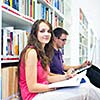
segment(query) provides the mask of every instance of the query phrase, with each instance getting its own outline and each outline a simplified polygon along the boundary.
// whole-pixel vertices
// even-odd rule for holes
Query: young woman
[[[57,75],[53,76],[49,75],[50,69],[49,70],[49,65],[51,61],[53,54],[53,49],[52,44],[53,38],[52,27],[50,23],[46,21],[41,19],[42,20],[38,20],[33,24],[30,35],[29,34],[28,42],[26,46],[23,50],[20,57],[19,70],[19,84],[22,98],[24,99],[22,100],[30,100],[34,99],[34,98],[38,93],[50,91],[55,90],[54,88],[52,89],[48,87],[48,84],[54,82],[64,80],[68,78],[69,77],[73,77],[73,75],[72,74],[66,75],[68,74],[62,75]]]
[[[68,78],[73,77],[73,74],[68,73],[70,74],[58,75],[51,75],[50,72],[49,65],[51,61],[53,53],[52,41],[53,39],[52,26],[46,21],[41,19],[39,20],[38,20],[33,24],[30,35],[29,34],[28,42],[26,46],[23,50],[20,56],[19,71],[19,84],[20,88],[21,96],[23,100],[73,100],[71,99],[78,100],[100,100],[100,96],[99,95],[100,93],[97,94],[97,88],[96,90],[92,89],[87,86],[84,87],[70,88],[59,89],[55,91],[54,92],[55,88],[49,88],[49,85],[47,84],[58,81],[65,80]],[[94,96],[95,98],[95,99],[93,98]],[[91,90],[92,92],[89,91]]]

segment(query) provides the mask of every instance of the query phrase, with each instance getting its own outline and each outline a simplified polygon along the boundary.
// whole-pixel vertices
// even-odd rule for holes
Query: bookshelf
[[[97,48],[97,40],[96,33],[94,32],[92,27],[91,26],[93,25],[90,25],[86,17],[81,8],[79,10],[80,17],[79,24],[79,62],[81,63],[85,61],[86,60],[87,60],[91,61],[92,59],[92,63],[96,63],[96,54],[97,50],[96,52]]]
[[[2,83],[4,80],[1,79],[5,79],[5,75],[10,77],[5,80],[10,81],[11,76],[13,76],[17,77],[16,70],[15,71],[14,75],[9,74],[13,69],[17,67],[19,59],[19,56],[21,51],[25,46],[26,44],[27,43],[22,41],[27,41],[27,38],[30,31],[30,29],[35,20],[42,18],[43,19],[47,20],[52,24],[53,28],[57,27],[58,26],[63,27],[64,15],[64,7],[63,9],[64,0],[19,0],[19,2],[13,2],[16,0],[0,0],[0,28],[1,32],[0,37],[0,58],[0,100],[2,99],[6,99],[9,100],[17,97],[18,99],[18,92],[16,89],[15,92],[10,92],[6,95],[3,95],[4,88],[1,87],[3,86],[7,86],[7,82],[4,82],[4,85]],[[6,88],[10,89],[9,86]],[[16,82],[17,84],[17,79]],[[6,89],[5,91],[7,92]],[[11,83],[13,82],[9,82]],[[12,84],[8,84],[10,85]],[[5,74],[6,72],[6,75]],[[15,78],[14,79],[15,81]]]
[[[68,40],[65,46],[64,47],[66,51],[65,52],[64,56],[64,60],[67,65],[77,65],[84,62],[86,60],[88,60],[90,52],[91,52],[90,46],[90,40],[92,44],[93,44],[92,40],[89,39],[92,38],[90,39],[95,38],[90,36],[93,36],[88,33],[90,33],[89,30],[90,25],[89,20],[85,14],[84,10],[81,5],[80,2],[77,2],[72,0],[68,0],[67,4],[65,1],[64,5],[69,5],[64,7],[64,8],[66,12],[65,13],[67,14],[65,14],[66,19],[64,19],[64,26],[67,30],[69,33]]]
[[[67,0],[67,3],[65,0],[64,5],[64,12],[65,10],[64,14],[65,16],[64,23],[64,27],[63,25],[64,29],[66,29],[68,31],[69,35],[68,34],[66,45],[64,47],[64,56],[63,54],[64,62],[67,64],[65,65],[70,65],[71,63],[70,58],[71,60],[71,54],[70,56],[71,52],[71,46],[70,48],[71,43],[70,45],[71,39],[70,41],[71,34],[72,28],[71,30],[72,22],[72,17],[71,6],[72,0]]]
[[[92,63],[96,63],[97,57],[95,56],[99,54],[96,54],[97,50],[97,44],[98,46],[97,42],[97,38],[95,34],[94,33],[93,29],[90,27],[89,28],[89,38],[90,36],[88,43],[89,41],[88,48],[89,46],[88,55],[89,55],[88,58],[90,60],[92,60]]]
[[[65,46],[64,47],[65,51],[64,49],[64,61],[66,64],[67,65],[77,65],[84,62],[86,60],[90,60],[91,58],[91,52],[92,48],[96,43],[97,42],[96,33],[97,32],[93,31],[93,27],[92,26],[94,25],[90,25],[90,19],[88,19],[88,16],[86,16],[85,10],[82,5],[81,2],[77,1],[78,2],[71,0],[66,0],[68,1],[64,3],[65,7],[64,6],[65,11],[64,9],[65,13],[64,11],[65,16],[64,23],[64,27],[69,33],[68,39]],[[97,51],[96,52],[98,45],[96,45],[95,52],[96,53]],[[93,54],[95,55],[94,59],[96,62],[96,54]]]
[[[80,20],[78,21],[80,21],[79,26],[79,62],[82,63],[87,59],[88,59],[88,22],[85,15],[84,14],[81,8],[79,9],[80,11],[79,12],[80,16]]]
[[[38,10],[36,19],[39,18],[39,19],[42,18],[48,20],[52,25],[54,29],[56,27],[59,26],[63,27],[64,13],[64,5],[63,7],[64,3],[64,0],[37,0],[38,3],[37,4]],[[42,12],[42,17],[41,15]]]

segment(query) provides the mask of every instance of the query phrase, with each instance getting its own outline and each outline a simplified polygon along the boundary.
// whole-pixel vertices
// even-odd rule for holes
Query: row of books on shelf
[[[1,70],[2,78],[1,76],[2,82],[2,87],[1,85],[2,89],[2,100],[12,100],[14,98],[18,97],[18,66],[11,66],[7,67],[3,67]],[[10,99],[7,99],[8,98]]]
[[[54,10],[50,8],[45,5],[45,4],[38,2],[37,5],[38,12],[37,13],[37,18],[40,19],[44,19],[50,22],[51,24],[55,24],[54,26],[56,26],[59,25],[57,26],[62,26],[63,22],[63,20],[59,15],[58,17],[57,13],[55,13],[52,11]],[[56,24],[57,23],[57,25]]]
[[[80,38],[80,43],[84,44],[86,47],[88,44],[88,37],[85,37],[80,34],[79,40]]]
[[[46,13],[46,9],[49,9],[52,14],[55,9],[55,11],[59,11],[59,13],[64,14],[64,0],[49,0],[47,1],[47,0],[43,0],[41,4],[41,0],[39,0],[37,1],[37,9],[41,9],[40,11],[37,12],[38,15],[38,12],[40,12],[41,13],[42,12],[42,13]],[[43,3],[43,1],[46,1],[47,3]],[[48,1],[52,1],[48,4]],[[43,9],[43,10],[42,9]],[[42,11],[41,10],[42,10]],[[58,12],[57,13],[58,13]],[[42,14],[41,15],[42,15]],[[38,17],[38,16],[37,17]]]
[[[64,14],[64,0],[44,0],[46,1],[50,1],[51,6],[52,6],[56,8],[63,14]]]
[[[53,13],[52,9],[48,8],[46,5],[39,2],[37,4],[38,13],[37,11],[37,18],[39,19],[43,19],[47,20],[52,24]]]
[[[2,3],[8,5],[10,8],[13,8],[18,11],[24,15],[26,15],[33,18],[35,17],[35,0],[3,0]],[[5,7],[9,8],[7,6]]]
[[[82,23],[83,24],[84,24],[87,29],[88,27],[88,22],[86,17],[83,12],[81,8],[80,9],[80,20]]]
[[[20,55],[20,54],[22,50],[26,45],[27,43],[28,35],[29,33],[24,30],[19,29],[15,29],[12,27],[4,27],[3,29],[2,27],[1,36],[1,53],[4,58],[4,55],[7,59],[7,57],[10,58],[15,57],[15,58]]]
[[[39,2],[37,4],[38,11],[37,14],[37,18],[40,19],[44,19],[48,21],[53,25],[54,25],[54,27],[60,26],[63,27],[63,19],[55,13],[55,15],[53,11],[53,10],[47,7],[46,5]]]
[[[57,26],[63,27],[63,20],[61,19],[57,16],[55,16],[54,19],[54,28],[59,27]]]
[[[85,47],[81,45],[80,44],[79,51],[79,55],[82,56],[87,56],[88,55],[88,51],[87,47]]]
[[[38,19],[43,19],[48,20],[53,26],[54,24],[54,27],[60,26],[63,27],[63,19],[57,15],[58,14],[52,15],[54,14],[52,10],[49,8],[47,8],[47,6],[43,4],[38,2],[37,5],[38,10],[37,14],[38,18],[37,16]],[[32,17],[26,16],[22,15],[24,16],[20,15],[22,14],[17,11],[13,9],[6,5],[2,5],[2,8],[16,15],[21,16],[27,20],[29,20],[33,22],[34,22],[32,19]],[[29,17],[29,18],[28,19],[28,17]]]
[[[38,12],[39,13],[42,13],[40,14],[46,13],[45,10],[43,10],[46,5],[47,4],[44,4],[40,2],[37,1],[42,1],[40,0],[2,0],[2,4],[3,3],[11,7],[12,8],[16,9],[16,10],[25,15],[32,17],[34,19],[35,19],[35,15],[37,19],[38,16],[36,16]],[[63,0],[60,0],[60,3],[59,0],[43,0],[45,1],[43,2],[47,1],[45,2],[49,3],[49,5],[53,6],[58,9],[61,13],[63,13],[63,9],[64,11],[63,6]],[[38,8],[39,6],[38,7],[39,3],[42,5],[40,6],[42,7]],[[41,12],[37,11],[39,10],[37,9],[41,9]],[[46,9],[50,9],[48,8],[46,7]]]
[[[88,37],[88,29],[87,29],[82,25],[80,23],[79,28],[79,32],[85,36],[86,37]]]

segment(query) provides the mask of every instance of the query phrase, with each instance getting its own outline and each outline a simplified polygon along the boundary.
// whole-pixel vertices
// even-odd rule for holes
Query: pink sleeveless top
[[[34,97],[35,95],[36,97],[37,93],[30,93],[27,86],[26,82],[25,71],[25,63],[23,59],[22,58],[20,65],[20,79],[19,83],[20,85],[21,95],[23,99],[24,100],[32,100]],[[48,83],[47,79],[46,81],[47,77],[48,72],[43,69],[41,65],[41,63],[39,60],[37,63],[37,82],[43,84],[48,84]]]

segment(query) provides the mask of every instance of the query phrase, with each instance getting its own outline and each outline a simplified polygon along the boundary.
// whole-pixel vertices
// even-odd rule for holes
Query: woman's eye
[[[39,31],[42,33],[45,32],[45,29],[43,29]]]
[[[48,30],[48,33],[51,33],[51,30]]]
[[[47,30],[43,29],[39,31],[42,33],[46,32],[51,33],[51,30]]]

